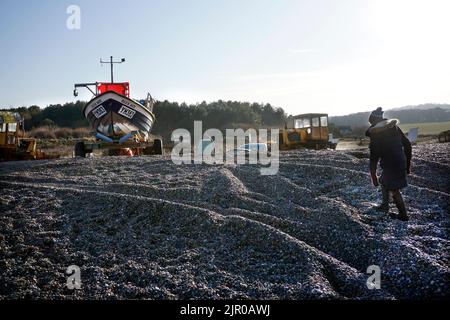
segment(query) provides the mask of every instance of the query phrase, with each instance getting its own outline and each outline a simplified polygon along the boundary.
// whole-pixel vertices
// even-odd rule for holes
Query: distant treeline
[[[171,102],[167,101],[156,101],[154,108],[154,113],[156,117],[156,121],[152,133],[158,135],[160,135],[167,139],[173,130],[179,128],[184,128],[192,131],[194,120],[199,120],[203,122],[203,129],[216,128],[220,129],[231,128],[238,126],[243,128],[248,127],[258,128],[261,127],[277,127],[284,126],[285,120],[287,116],[282,108],[275,108],[269,104],[265,104],[230,101],[218,101],[209,103],[203,102],[198,104],[190,105],[183,103]],[[78,101],[73,103],[51,105],[45,108],[41,108],[37,106],[15,108],[8,110],[18,112],[25,118],[25,129],[29,130],[43,126],[72,128],[89,127],[88,123],[82,114],[82,110],[86,102]]]
[[[63,105],[59,104],[51,105],[45,108],[34,105],[29,107],[23,107],[7,109],[7,110],[20,113],[24,120],[25,128],[27,131],[35,128],[44,126],[55,127],[65,127],[70,128],[87,127],[88,123],[82,114],[82,110],[86,102],[78,101],[74,103],[67,103]]]
[[[438,105],[437,107],[425,109],[419,109],[420,106],[410,109],[405,109],[389,110],[385,111],[384,116],[387,118],[392,118],[399,119],[401,123],[405,124],[410,123],[435,122],[443,122],[450,121],[450,105]],[[353,128],[364,127],[368,126],[368,118],[371,112],[360,112],[348,115],[330,117],[330,122],[334,123],[337,126],[349,126]]]
[[[282,108],[276,108],[268,104],[227,101],[204,102],[197,104],[190,104],[165,101],[156,101],[154,108],[156,119],[152,133],[161,136],[165,139],[170,139],[170,135],[173,130],[179,128],[185,128],[192,132],[194,121],[199,120],[203,122],[203,130],[210,128],[217,128],[223,130],[227,128],[241,128],[284,127],[287,115]],[[82,113],[82,110],[86,103],[82,101],[71,103],[51,105],[43,109],[37,106],[15,108],[9,110],[19,112],[25,119],[25,127],[27,131],[41,127],[70,128],[74,129],[90,127]],[[413,107],[409,109],[403,108],[385,111],[385,117],[399,119],[401,123],[441,122],[450,121],[450,105],[438,105],[429,104],[425,105]],[[337,137],[344,133],[339,131],[339,127],[350,127],[352,134],[365,131],[368,125],[368,119],[370,112],[362,112],[343,116],[330,117],[330,129]]]

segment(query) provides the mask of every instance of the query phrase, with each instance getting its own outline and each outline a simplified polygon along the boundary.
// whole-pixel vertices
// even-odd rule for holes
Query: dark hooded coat
[[[408,139],[397,125],[397,120],[390,120],[384,119],[369,128],[366,133],[366,136],[370,137],[370,166],[371,170],[376,170],[379,161],[382,172],[381,176],[379,180],[382,186],[389,191],[401,189],[407,186],[406,174],[410,167],[412,150],[410,141]]]

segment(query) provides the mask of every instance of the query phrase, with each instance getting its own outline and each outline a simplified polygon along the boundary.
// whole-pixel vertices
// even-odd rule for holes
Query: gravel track
[[[371,299],[448,298],[450,279],[449,256],[450,144],[421,144],[413,147],[413,173],[409,178],[410,185],[403,192],[410,214],[411,221],[404,224],[370,208],[380,199],[379,190],[371,186],[368,172],[368,151],[297,150],[281,153],[279,175],[262,177],[257,165],[174,165],[168,157],[112,157],[0,163],[0,298],[71,299],[118,299],[122,298],[151,299],[255,298],[260,299]],[[67,289],[65,269],[71,264],[81,267],[82,289],[73,291]],[[371,264],[381,267],[381,290],[370,290],[366,287],[367,269]]]

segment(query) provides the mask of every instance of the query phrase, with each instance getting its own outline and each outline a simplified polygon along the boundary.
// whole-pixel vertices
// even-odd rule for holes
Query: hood
[[[368,131],[369,134],[382,132],[383,131],[387,129],[395,127],[398,123],[399,125],[399,120],[395,119],[384,119],[376,124],[375,126],[369,128]]]

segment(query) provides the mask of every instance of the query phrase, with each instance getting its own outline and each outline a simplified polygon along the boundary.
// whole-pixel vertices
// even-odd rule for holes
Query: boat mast
[[[115,64],[119,64],[125,62],[125,58],[122,58],[121,61],[113,61],[113,56],[110,56],[110,61],[104,61],[101,59],[100,58],[100,62],[102,65],[106,63],[110,64],[111,72],[111,83],[114,83],[113,74],[113,65]]]

